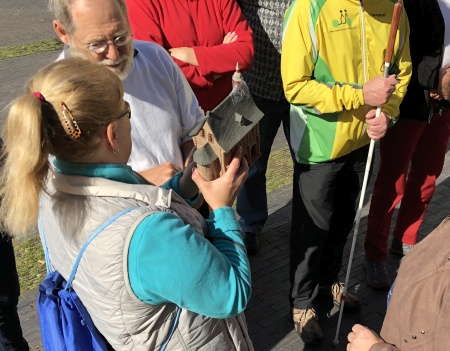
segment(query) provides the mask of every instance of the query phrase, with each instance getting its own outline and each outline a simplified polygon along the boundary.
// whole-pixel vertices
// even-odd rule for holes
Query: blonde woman
[[[67,279],[76,257],[86,238],[108,219],[126,209],[132,209],[104,229],[89,245],[80,263],[73,285],[90,314],[96,326],[113,348],[123,350],[156,350],[160,348],[171,326],[177,310],[182,309],[176,329],[166,350],[192,349],[213,350],[253,350],[243,313],[251,294],[250,270],[240,230],[231,206],[249,168],[238,150],[226,173],[215,182],[205,182],[191,164],[184,173],[178,173],[160,188],[148,183],[126,164],[131,151],[130,124],[132,112],[123,98],[123,87],[118,77],[108,69],[90,61],[72,58],[54,63],[42,69],[28,82],[26,94],[13,101],[4,127],[5,157],[1,188],[3,198],[0,213],[4,228],[18,236],[36,225],[39,216],[41,231],[47,242],[51,264]],[[205,220],[187,204],[195,202],[199,189],[213,210],[209,219]],[[49,164],[49,154],[54,156],[53,166]]]

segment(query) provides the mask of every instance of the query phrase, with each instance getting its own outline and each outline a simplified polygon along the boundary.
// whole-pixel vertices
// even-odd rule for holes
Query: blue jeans
[[[260,234],[268,217],[266,183],[266,173],[268,161],[272,145],[281,123],[283,123],[283,127],[286,138],[289,140],[289,117],[290,105],[285,99],[278,101],[263,98],[253,95],[253,98],[258,108],[264,113],[264,117],[259,121],[260,141],[260,156],[250,167],[247,180],[242,187],[237,197],[237,201],[236,210],[240,217],[239,221],[243,232],[251,232],[256,234]]]
[[[18,299],[20,292],[19,284],[15,260],[13,248],[11,240],[0,234],[0,351],[16,351],[29,350],[28,344],[23,337],[17,310]]]

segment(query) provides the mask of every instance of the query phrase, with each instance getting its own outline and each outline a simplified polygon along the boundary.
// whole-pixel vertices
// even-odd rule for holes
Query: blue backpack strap
[[[135,209],[136,208],[132,208],[123,211],[117,214],[101,225],[86,241],[80,251],[78,255],[73,268],[66,285],[65,290],[69,289],[74,278],[80,261],[84,252],[95,237],[101,232],[110,224],[123,215]],[[175,331],[178,324],[179,319],[181,312],[181,308],[177,306],[177,311],[170,330],[167,336],[160,349],[160,351],[164,351],[166,348],[172,336]]]
[[[75,262],[70,275],[67,281],[65,288],[65,290],[68,290],[71,286],[72,282],[74,278],[80,261],[84,252],[95,237],[99,234],[109,225],[117,219],[123,215],[130,212],[137,208],[129,208],[115,215],[109,219],[98,228],[94,233],[89,236],[80,250],[80,251]]]
[[[181,312],[181,308],[177,306],[177,310],[176,315],[173,322],[170,330],[167,336],[160,349],[160,351],[164,351],[166,348],[177,326],[178,322]]]
[[[127,213],[137,208],[129,208],[115,215],[109,219],[104,223],[92,234],[88,238],[82,247],[78,255],[66,285],[66,290],[69,289],[73,280],[80,261],[83,254],[87,247],[94,238],[99,234],[109,225],[117,219]],[[50,262],[48,249],[42,224],[42,218],[40,213],[38,222],[39,230],[45,258],[47,273],[48,274],[52,273],[51,264]]]

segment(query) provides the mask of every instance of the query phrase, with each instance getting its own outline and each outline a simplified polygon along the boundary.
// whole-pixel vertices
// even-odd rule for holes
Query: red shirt
[[[206,111],[211,110],[215,107],[230,93],[232,85],[231,78],[238,61],[241,70],[247,69],[251,66],[254,52],[253,43],[253,33],[235,0],[127,0],[128,14],[133,33],[134,39],[156,42],[166,49],[182,47],[193,47],[198,62],[198,66],[191,65],[174,58],[189,82],[202,108]],[[224,36],[228,33],[235,31],[239,38],[234,42],[229,44],[222,44]],[[213,77],[218,75],[222,75],[217,80]]]

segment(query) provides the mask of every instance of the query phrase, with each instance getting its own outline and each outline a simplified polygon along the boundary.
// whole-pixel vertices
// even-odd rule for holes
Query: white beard
[[[102,60],[97,60],[98,63],[104,65],[109,69],[115,73],[116,73],[118,77],[122,80],[126,79],[131,71],[133,63],[134,57],[134,46],[132,40],[126,45],[129,46],[129,54],[120,56],[117,60],[106,59]],[[75,57],[88,58],[94,58],[89,53],[89,51],[80,49],[76,47],[75,43],[71,43],[69,48],[71,57]],[[125,61],[125,63],[122,69],[114,68],[110,67],[110,65],[116,65],[121,63]]]

